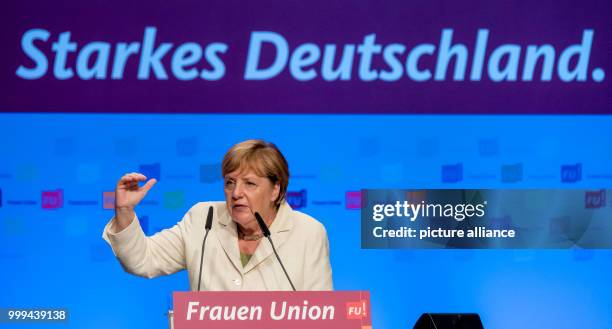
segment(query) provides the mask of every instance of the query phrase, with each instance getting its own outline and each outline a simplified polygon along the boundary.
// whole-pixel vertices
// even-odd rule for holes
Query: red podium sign
[[[174,329],[189,329],[204,328],[209,329],[252,328],[281,329],[289,328],[296,329],[305,328],[330,329],[371,329],[370,304],[369,291],[302,291],[296,292],[276,291],[272,292],[262,291],[250,292],[174,292]]]

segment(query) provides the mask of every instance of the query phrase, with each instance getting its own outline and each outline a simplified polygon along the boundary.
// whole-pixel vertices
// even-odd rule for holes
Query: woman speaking
[[[138,184],[148,178],[138,173],[126,174],[118,181],[115,192],[115,215],[104,228],[103,237],[111,246],[114,253],[126,271],[132,274],[149,278],[171,274],[187,268],[191,290],[222,290],[226,291],[243,290],[292,290],[291,281],[297,290],[332,290],[332,278],[327,235],[323,225],[308,215],[292,210],[285,199],[289,176],[287,161],[275,145],[261,140],[248,140],[235,145],[226,153],[222,162],[225,202],[200,202],[194,205],[177,224],[146,238],[135,213],[135,208],[155,183],[156,179],[149,179],[142,187]],[[274,254],[273,246],[265,240],[262,230],[256,219],[257,212],[271,231],[271,238],[284,268]],[[212,227],[207,238],[203,258],[201,254],[207,216],[212,206]]]

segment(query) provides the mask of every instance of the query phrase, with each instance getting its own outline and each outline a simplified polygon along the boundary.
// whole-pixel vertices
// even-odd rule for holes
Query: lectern
[[[237,292],[200,292],[173,292],[173,311],[169,312],[169,323],[170,329],[194,329],[199,328],[214,329],[255,328],[278,329],[292,328],[299,329],[371,329],[370,295],[368,291],[259,291]]]

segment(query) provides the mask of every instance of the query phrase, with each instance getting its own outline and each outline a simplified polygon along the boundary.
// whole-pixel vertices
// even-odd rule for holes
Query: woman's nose
[[[243,191],[242,184],[240,183],[236,183],[232,192],[232,197],[235,199],[240,199],[243,195]]]

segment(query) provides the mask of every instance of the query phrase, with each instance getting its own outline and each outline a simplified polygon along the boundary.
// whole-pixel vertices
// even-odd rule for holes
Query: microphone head
[[[265,237],[269,237],[271,234],[268,227],[265,222],[261,216],[258,212],[255,212],[254,215],[257,221],[264,236]]]
[[[213,207],[211,206],[208,211],[207,217],[205,225],[205,230],[210,230],[212,226],[213,211]]]

